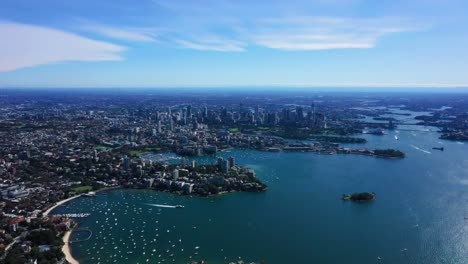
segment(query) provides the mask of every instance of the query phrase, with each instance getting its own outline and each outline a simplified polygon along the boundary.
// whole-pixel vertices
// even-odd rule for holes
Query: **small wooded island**
[[[370,192],[364,192],[360,193],[354,193],[350,195],[348,194],[343,194],[342,199],[342,200],[346,201],[363,202],[371,201],[375,200],[376,196],[377,195],[373,192],[369,193]]]
[[[397,159],[404,158],[406,154],[398,150],[392,149],[378,149],[374,150],[374,156],[384,158],[393,159]]]

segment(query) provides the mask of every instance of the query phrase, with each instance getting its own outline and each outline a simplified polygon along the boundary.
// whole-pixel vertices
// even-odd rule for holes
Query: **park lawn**
[[[78,187],[72,188],[72,191],[76,192],[74,193],[79,193],[88,192],[93,190],[92,186],[80,186]]]
[[[145,151],[150,152],[156,152],[161,150],[161,148],[157,147],[149,147],[145,148]]]
[[[129,156],[133,156],[136,157],[140,156],[149,152],[157,152],[161,150],[161,148],[157,147],[147,147],[143,150],[133,150],[129,151]]]
[[[97,150],[107,150],[112,148],[105,146],[99,145],[94,148]]]
[[[142,155],[148,152],[144,150],[131,150],[129,153],[130,156],[134,156],[137,157]]]

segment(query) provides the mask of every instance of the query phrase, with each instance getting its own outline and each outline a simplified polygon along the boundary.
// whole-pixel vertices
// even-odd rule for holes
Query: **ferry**
[[[182,205],[177,205],[174,207],[179,208],[184,208],[184,206]]]
[[[320,154],[327,155],[331,155],[336,154],[336,151],[330,150],[321,150],[317,153]]]

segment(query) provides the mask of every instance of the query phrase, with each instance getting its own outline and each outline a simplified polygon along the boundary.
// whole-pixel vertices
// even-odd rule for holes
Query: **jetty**
[[[85,218],[90,216],[90,213],[68,213],[66,214],[56,214],[52,216],[55,217],[60,217],[77,218]]]

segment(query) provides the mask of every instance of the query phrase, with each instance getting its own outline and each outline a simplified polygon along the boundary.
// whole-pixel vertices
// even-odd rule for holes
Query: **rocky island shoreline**
[[[376,194],[373,192],[363,192],[359,193],[354,193],[350,195],[348,194],[343,194],[342,199],[344,201],[363,202],[374,201],[376,198]]]

